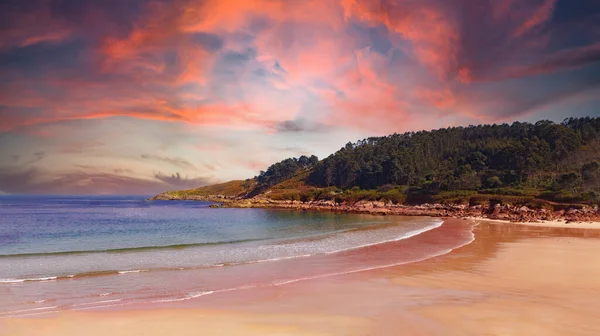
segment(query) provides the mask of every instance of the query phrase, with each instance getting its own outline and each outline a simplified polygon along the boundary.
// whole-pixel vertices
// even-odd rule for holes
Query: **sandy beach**
[[[467,219],[473,220],[479,222],[483,222],[504,224],[508,224],[543,227],[562,228],[592,229],[600,229],[600,222],[594,221],[567,221],[563,219],[549,220],[542,220],[535,222],[534,221],[528,222],[513,222],[506,220],[502,220],[492,219],[480,217],[475,217],[471,218],[467,217]]]
[[[238,335],[598,335],[600,331],[600,305],[597,299],[600,294],[600,262],[595,261],[600,254],[600,230],[564,223],[526,225],[488,221],[480,221],[474,229],[475,241],[450,253],[420,262],[383,269],[297,282],[279,286],[217,294],[179,303],[115,308],[90,311],[66,311],[59,314],[0,319],[0,335]],[[459,225],[463,220],[449,219],[446,224]]]

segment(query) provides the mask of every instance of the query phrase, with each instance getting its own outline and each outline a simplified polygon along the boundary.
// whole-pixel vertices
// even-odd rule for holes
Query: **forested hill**
[[[510,124],[455,127],[429,131],[411,132],[380,137],[374,137],[348,144],[320,162],[314,157],[302,159],[302,164],[298,165],[299,159],[288,159],[274,165],[250,181],[256,182],[253,195],[264,193],[271,198],[308,200],[329,198],[338,200],[381,199],[397,202],[463,201],[474,195],[506,195],[547,200],[556,202],[597,203],[600,199],[600,118],[570,118],[559,124],[548,121],[540,121],[534,124],[517,122]]]

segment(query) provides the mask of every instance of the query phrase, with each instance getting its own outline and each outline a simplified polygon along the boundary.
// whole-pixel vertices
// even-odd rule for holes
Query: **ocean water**
[[[212,209],[207,202],[173,201],[149,201],[139,196],[71,196],[0,196],[0,317],[36,314],[65,309],[87,309],[105,306],[152,302],[180,301],[220,292],[284,284],[307,279],[331,276],[412,262],[443,254],[472,241],[473,237],[468,227],[454,228],[443,226],[443,220],[435,218],[356,215],[260,209]]]

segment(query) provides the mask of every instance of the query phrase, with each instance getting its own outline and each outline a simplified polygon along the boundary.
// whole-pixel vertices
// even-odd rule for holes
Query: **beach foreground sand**
[[[68,311],[52,316],[39,315],[27,318],[9,318],[0,320],[0,335],[240,335],[581,335],[600,335],[600,260],[600,230],[563,227],[532,226],[482,221],[474,230],[476,238],[474,242],[448,254],[417,263],[379,270],[305,281],[279,286],[212,295],[180,303],[96,311]]]

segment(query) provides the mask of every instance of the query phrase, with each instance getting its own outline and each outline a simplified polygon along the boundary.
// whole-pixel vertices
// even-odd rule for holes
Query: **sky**
[[[150,194],[254,176],[274,162],[290,157],[314,154],[323,159],[347,143],[371,136],[456,126],[549,119],[557,122],[572,116],[600,116],[600,0],[154,0],[2,0],[0,4],[0,193],[95,194]]]

